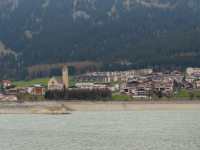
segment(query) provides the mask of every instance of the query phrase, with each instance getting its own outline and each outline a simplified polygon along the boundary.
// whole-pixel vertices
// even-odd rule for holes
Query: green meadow
[[[25,97],[25,99],[30,99],[30,97],[31,97],[33,101],[35,96],[36,95],[24,95]],[[44,95],[38,95],[38,99],[36,100],[45,100],[44,97]]]
[[[190,92],[181,91],[179,92],[178,93],[178,97],[170,98],[166,98],[164,97],[158,100],[190,100],[189,94]],[[124,95],[118,94],[120,95],[116,95],[112,96],[112,99],[110,100],[117,101],[130,100],[134,101],[135,100],[154,100],[152,99],[131,99],[130,95]],[[194,92],[195,96],[194,95],[193,99],[198,99],[197,96],[198,95],[200,95],[200,91],[196,91]],[[114,93],[115,92],[111,93],[114,94]]]
[[[47,84],[50,79],[51,78],[44,78],[42,79],[37,79],[29,81],[24,82],[22,81],[16,82],[12,82],[12,85],[21,86],[29,85],[36,84],[41,84],[45,86],[47,86]]]
[[[42,79],[35,79],[30,81],[26,81],[12,82],[12,85],[21,86],[29,85],[36,84],[42,84],[43,86],[47,86],[48,82],[50,79],[51,78],[44,78]],[[74,76],[69,76],[68,79],[68,84],[69,88],[70,86],[74,86],[76,83],[91,83],[91,81],[72,81],[72,80]],[[94,81],[97,82],[103,82],[101,81]]]
[[[178,94],[180,98],[190,98],[189,95],[190,92],[180,91]],[[197,91],[193,93],[195,94],[194,98],[196,98],[198,94],[199,95],[200,95],[200,91]]]

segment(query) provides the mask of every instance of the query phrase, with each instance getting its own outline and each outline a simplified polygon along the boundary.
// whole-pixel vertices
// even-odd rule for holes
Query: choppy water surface
[[[0,150],[34,150],[38,149],[59,150],[96,150],[100,149],[104,150],[114,150],[145,149],[180,150],[189,150],[187,149],[196,150],[200,150],[200,110],[163,110],[147,111],[141,110],[143,111],[119,111],[75,112],[71,115],[0,115]]]

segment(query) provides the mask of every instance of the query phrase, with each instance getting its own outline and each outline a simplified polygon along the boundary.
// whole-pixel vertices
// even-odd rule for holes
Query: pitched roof
[[[1,99],[3,99],[7,96],[2,96]]]
[[[16,96],[11,95],[5,96],[7,95],[1,97],[1,99],[3,99],[7,97],[10,99],[14,98]]]
[[[56,80],[58,83],[63,83],[62,79],[60,78],[62,77],[57,76],[53,76]]]
[[[15,97],[16,96],[11,95],[10,96],[6,96],[11,99]]]
[[[124,89],[136,89],[136,87],[124,87]]]
[[[11,84],[12,83],[8,80],[2,80],[2,82],[9,83]]]
[[[144,85],[140,85],[137,87],[141,87],[141,88],[146,86]]]
[[[19,89],[15,88],[11,88],[11,89],[8,90],[10,91],[17,91]]]

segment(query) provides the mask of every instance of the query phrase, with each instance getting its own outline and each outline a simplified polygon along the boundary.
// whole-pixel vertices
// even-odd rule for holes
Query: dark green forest
[[[42,64],[48,64],[79,61],[84,61],[105,62],[101,71],[128,69],[155,68],[168,70],[173,69],[179,69],[184,70],[187,66],[196,67],[200,67],[200,32],[200,1],[196,0],[160,0],[154,5],[153,0],[143,0],[148,6],[134,0],[130,0],[130,4],[128,7],[124,2],[127,0],[92,0],[88,1],[84,0],[77,0],[75,5],[74,0],[50,0],[48,5],[44,7],[46,0],[19,0],[19,4],[11,12],[11,6],[14,2],[10,3],[6,0],[0,0],[1,7],[0,16],[0,40],[5,46],[18,54],[17,61],[11,54],[7,55],[2,54],[0,60],[0,77],[23,79],[28,76],[27,67]],[[122,66],[114,63],[125,60],[132,63],[128,66]],[[24,33],[29,31],[32,37],[29,37]]]

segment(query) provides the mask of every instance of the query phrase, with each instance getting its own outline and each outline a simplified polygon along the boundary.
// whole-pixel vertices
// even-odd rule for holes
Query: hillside
[[[121,61],[125,60],[135,65],[135,69],[147,67],[155,67],[168,69],[191,66],[199,67],[200,33],[199,35],[200,21],[200,1],[196,0],[102,0],[25,0],[0,0],[0,40],[5,46],[4,51],[8,49],[13,52],[11,54],[1,53],[0,64],[0,70],[1,78],[16,78],[23,74],[21,78],[28,76],[27,67],[42,64],[46,64],[81,61],[101,62],[108,63]],[[16,52],[18,55],[18,60],[14,59]]]

